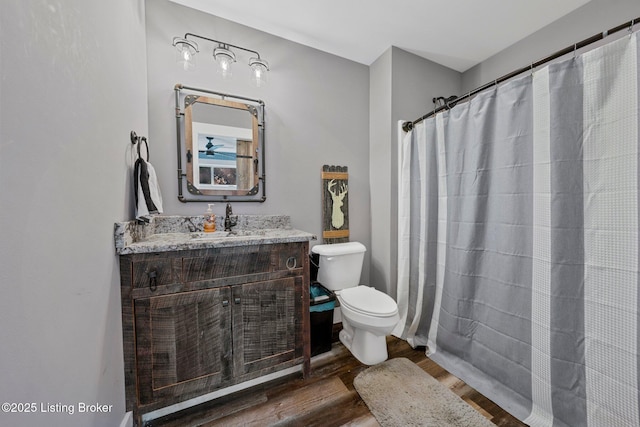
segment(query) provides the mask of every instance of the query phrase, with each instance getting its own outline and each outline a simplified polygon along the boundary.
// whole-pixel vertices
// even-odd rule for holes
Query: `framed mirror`
[[[266,200],[264,181],[264,105],[262,101],[200,89],[190,88],[179,84],[175,86],[176,94],[176,114],[177,124],[179,199],[184,202],[197,201],[249,201],[262,202]]]

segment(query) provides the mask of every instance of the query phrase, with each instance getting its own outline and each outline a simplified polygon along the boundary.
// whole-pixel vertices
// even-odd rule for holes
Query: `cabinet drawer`
[[[183,278],[184,282],[192,282],[247,275],[261,273],[268,273],[271,269],[271,246],[267,245],[252,245],[209,250],[201,255],[191,257],[187,256],[182,258],[183,268]]]
[[[290,243],[292,244],[284,244],[276,245],[272,253],[272,261],[273,271],[279,271],[297,269],[303,268],[308,256],[302,244]]]
[[[163,286],[177,282],[180,274],[174,274],[173,261],[171,258],[151,258],[132,262],[132,279],[134,288]]]

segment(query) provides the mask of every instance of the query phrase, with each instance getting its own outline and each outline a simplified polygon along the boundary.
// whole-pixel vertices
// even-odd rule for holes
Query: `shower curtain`
[[[429,357],[531,426],[640,426],[639,365],[639,215],[640,166],[639,159],[640,98],[638,32],[583,54],[551,65],[481,93],[472,100],[422,122],[402,137],[399,150],[398,303],[402,321],[393,333],[408,340],[413,346],[426,345]]]

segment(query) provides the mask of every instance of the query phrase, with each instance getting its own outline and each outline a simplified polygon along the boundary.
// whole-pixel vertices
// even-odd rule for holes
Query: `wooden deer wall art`
[[[323,202],[323,239],[325,243],[339,243],[349,241],[348,190],[348,168],[345,166],[334,166],[324,165],[322,170]]]

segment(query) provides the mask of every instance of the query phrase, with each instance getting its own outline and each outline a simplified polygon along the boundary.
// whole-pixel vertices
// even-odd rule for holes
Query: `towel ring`
[[[138,158],[141,158],[141,152],[140,147],[142,144],[140,143],[144,142],[146,146],[146,152],[147,156],[146,160],[148,163],[150,154],[149,153],[149,148],[148,144],[147,139],[146,137],[141,137],[138,142],[137,147]]]
[[[142,136],[138,136],[135,131],[131,131],[130,134],[131,143],[134,145],[138,144],[137,145],[137,150],[138,158],[141,158],[141,153],[140,148],[141,142],[144,142],[146,146],[147,158],[146,160],[149,161],[149,155],[150,157],[148,142],[146,137]]]

